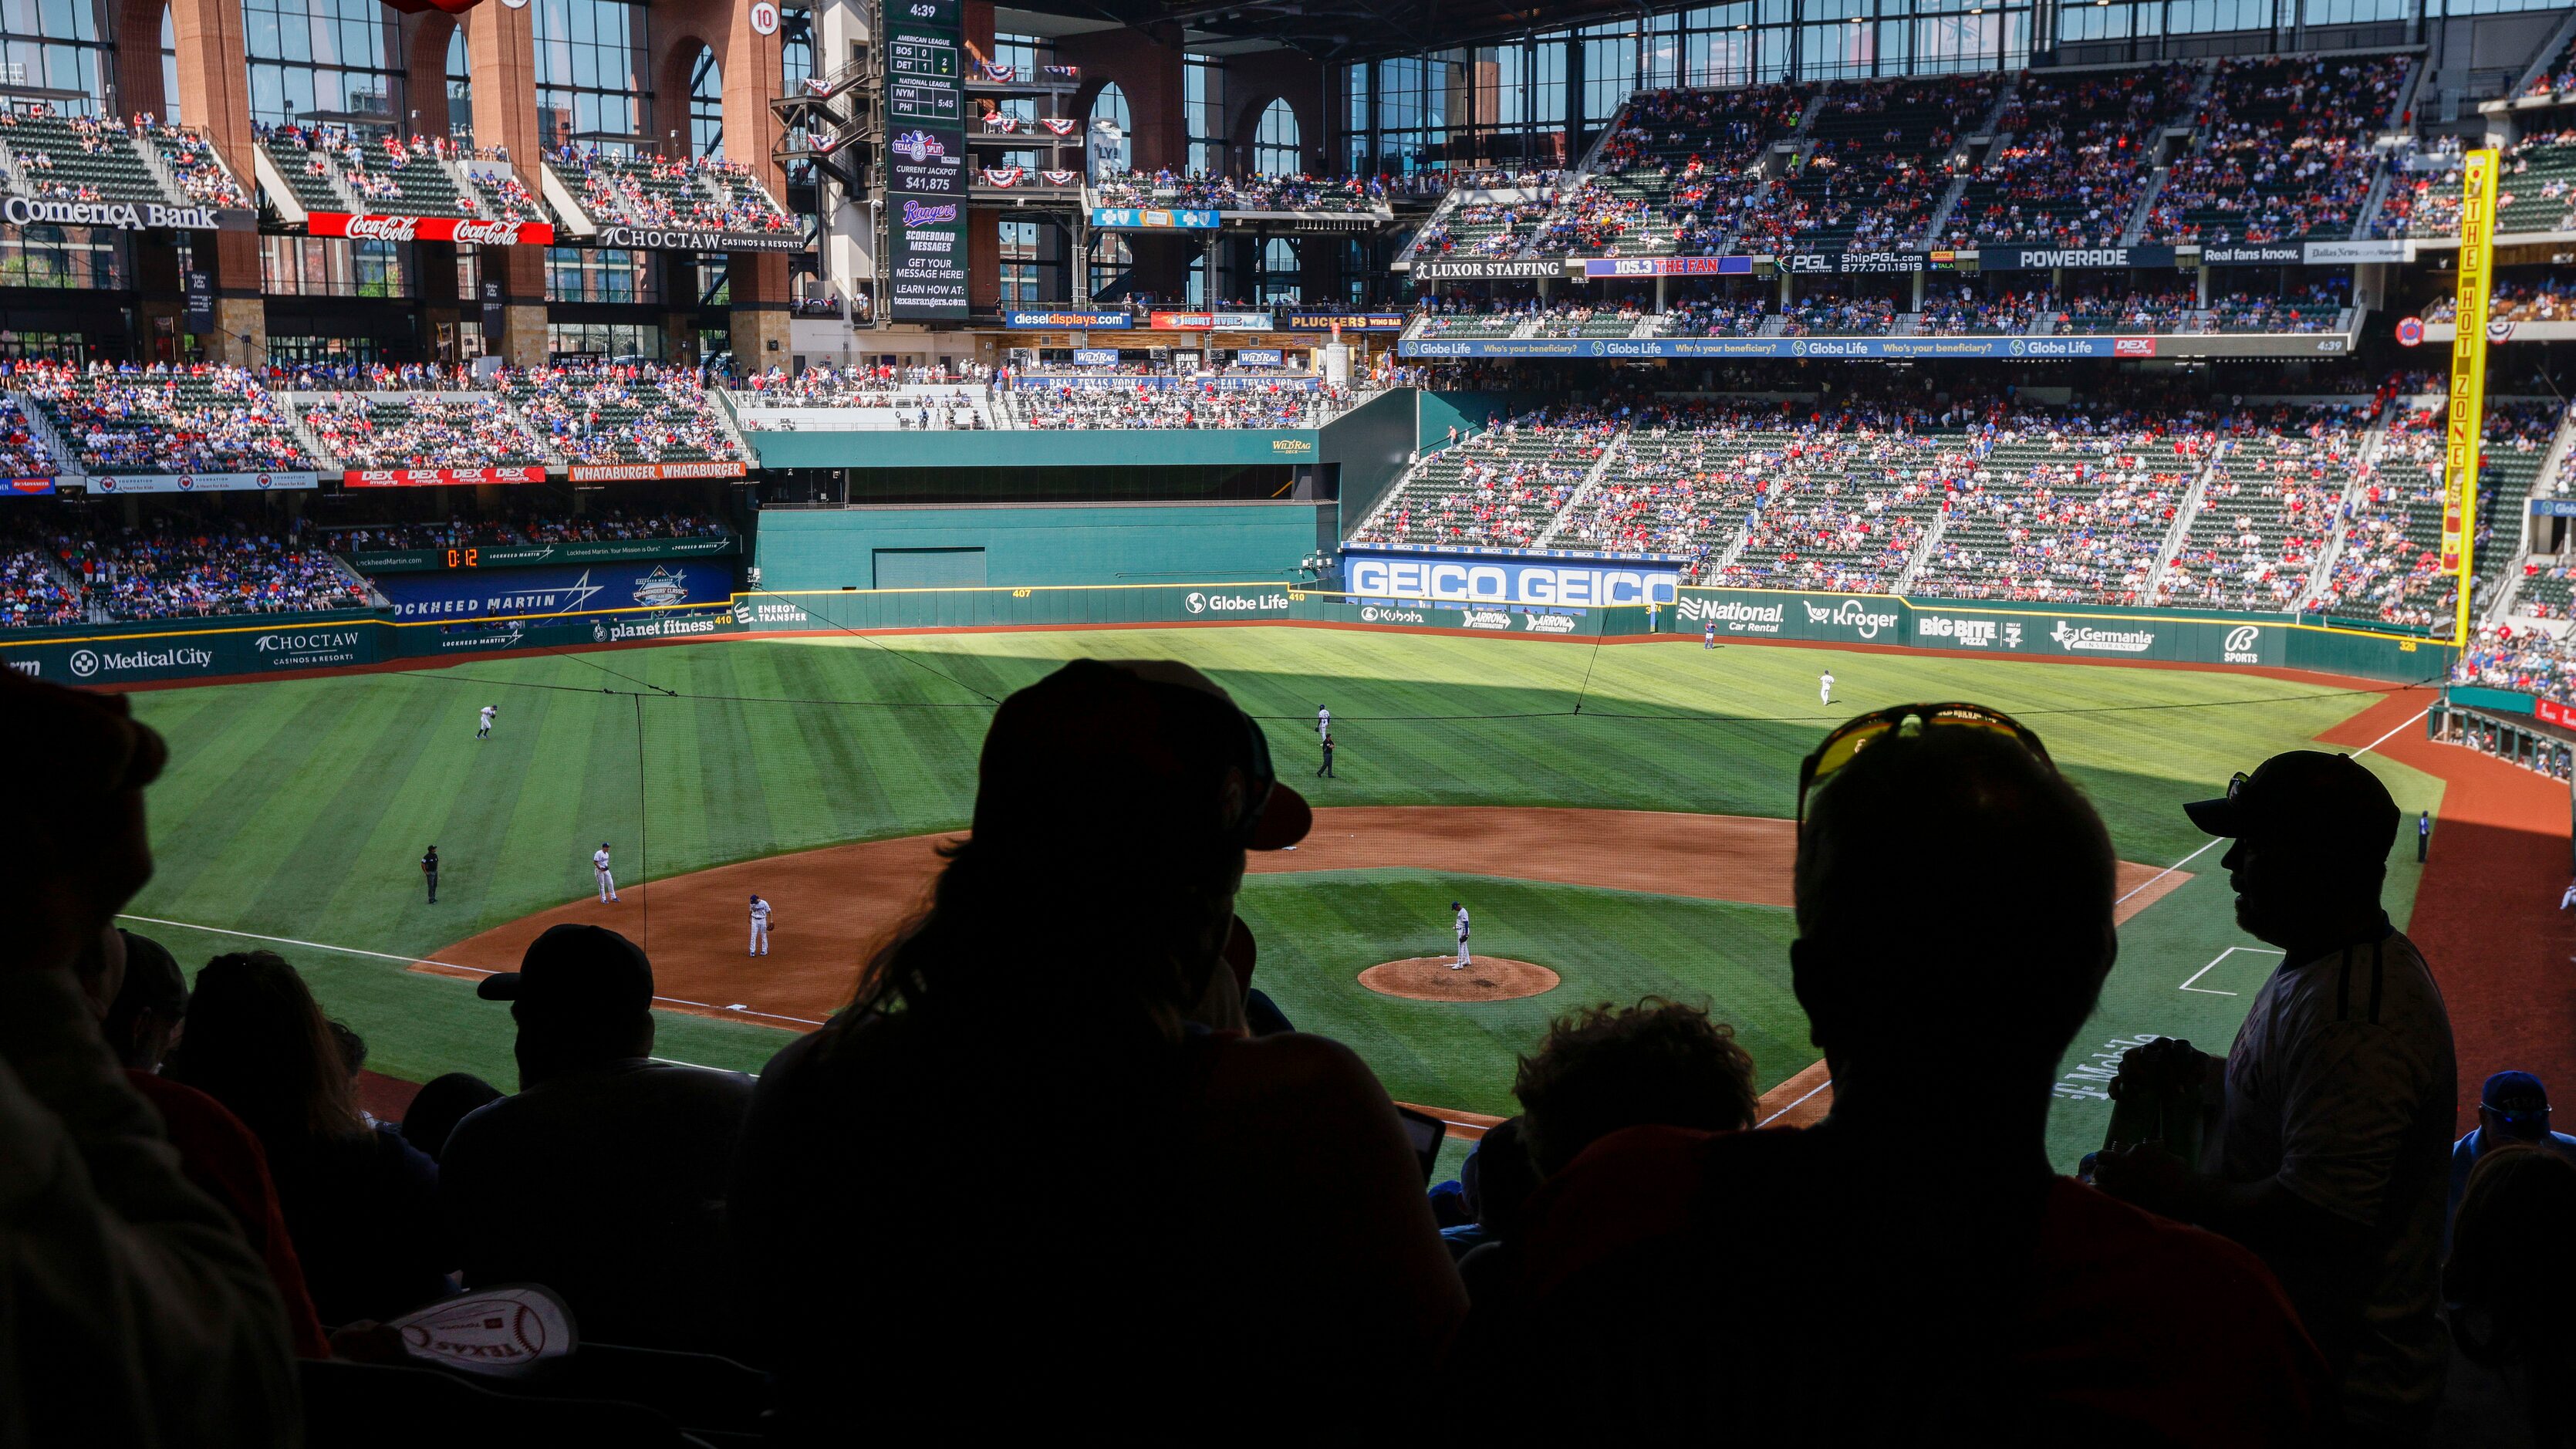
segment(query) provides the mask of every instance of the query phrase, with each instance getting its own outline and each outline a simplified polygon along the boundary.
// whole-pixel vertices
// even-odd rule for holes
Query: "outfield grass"
[[[2021,716],[2096,801],[2124,858],[2166,865],[2205,844],[2177,808],[2275,751],[2301,746],[2370,701],[2327,686],[2224,673],[1684,643],[1608,647],[1276,627],[741,642],[475,662],[408,673],[213,686],[136,695],[137,712],[171,739],[173,765],[149,798],[159,869],[136,914],[408,957],[586,892],[590,849],[612,840],[626,881],[825,844],[963,826],[989,702],[1077,655],[1182,657],[1221,679],[1266,724],[1283,772],[1321,804],[1517,804],[1787,815],[1799,758],[1826,726],[1862,708],[1911,699],[1976,698]],[[1569,986],[1530,1002],[1463,1009],[1394,1002],[1349,984],[1350,966],[1439,948],[1451,886],[1429,875],[1257,879],[1244,901],[1263,942],[1264,980],[1298,1020],[1353,1042],[1402,1098],[1506,1111],[1511,1058],[1576,990],[1607,997],[1694,990],[1738,1023],[1769,1084],[1805,1065],[1805,1024],[1786,993],[1781,912],[1572,888],[1479,882],[1478,946],[1556,967]],[[413,1078],[464,1068],[507,1082],[507,1025],[462,987],[367,957],[287,947],[329,1006],[370,1037],[378,1069]],[[2179,983],[2242,937],[2228,919],[2224,884],[2203,876],[2131,922],[2103,1012],[2077,1045],[2150,1030],[2224,1043],[2246,999],[2206,994],[2252,958],[2237,953],[2188,994]],[[755,1068],[781,1041],[773,1031],[730,1023],[667,1017],[665,1055]],[[2099,1139],[2101,1105],[2070,1098],[2058,1115],[2058,1156]],[[1316,705],[1333,708],[1341,779],[1310,780]],[[2436,781],[2373,757],[2404,808],[2439,804]],[[439,906],[423,904],[414,861],[433,842],[446,862]],[[186,959],[243,941],[154,927]],[[2416,878],[2410,849],[2392,869],[2391,908],[2404,920]],[[496,737],[475,741],[474,711],[501,705]],[[1829,663],[1838,679],[1836,704],[1819,704],[1815,675]]]

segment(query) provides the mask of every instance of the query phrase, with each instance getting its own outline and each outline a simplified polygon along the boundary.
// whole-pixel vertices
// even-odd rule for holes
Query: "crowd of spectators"
[[[2054,304],[2056,330],[2061,333],[2164,332],[2178,331],[2198,308],[2197,293],[2190,287],[2177,286],[2161,288],[2084,289]]]
[[[331,557],[327,548],[294,528],[279,534],[232,521],[161,518],[136,527],[101,526],[63,534],[51,542],[53,561],[76,582],[83,611],[108,621],[157,620],[366,607],[369,599],[362,583]]]
[[[1175,1372],[1217,1343],[1290,1391],[1263,1397],[1260,1434],[1678,1444],[1783,1427],[1816,1444],[2019,1442],[2075,1428],[2109,1442],[2563,1444],[2576,1276],[2554,1235],[2576,1209],[2576,1169],[2535,1076],[2494,1072],[2456,1142],[2462,1066],[2432,964],[2383,907],[2402,817],[2385,784],[2348,758],[2301,750],[2258,762],[2166,823],[2226,840],[2239,922],[2281,957],[2224,1057],[2156,1037],[2117,1057],[2115,1134],[2071,1177],[2050,1168],[2053,1087],[2118,955],[2122,874],[2102,815],[2033,729],[1974,704],[1842,725],[1772,783],[1799,802],[1786,973],[1833,1076],[1820,1122],[1781,1126],[1723,1003],[1574,1000],[1531,1036],[1508,1085],[1519,1112],[1483,1134],[1456,1186],[1437,1186],[1396,1105],[1356,1051],[1296,1027],[1267,992],[1237,900],[1249,853],[1299,845],[1316,822],[1226,691],[1180,663],[1075,661],[1003,701],[983,738],[971,834],[949,845],[936,885],[862,965],[846,1008],[746,1077],[656,1058],[655,968],[645,949],[602,925],[558,924],[475,989],[516,1065],[515,1092],[461,1073],[428,1083],[392,1123],[368,1118],[353,1092],[363,1048],[284,955],[231,951],[189,973],[151,936],[114,927],[154,864],[146,801],[170,748],[122,703],[0,672],[0,709],[54,749],[43,777],[0,797],[15,842],[0,983],[0,1224],[32,1263],[12,1301],[50,1340],[1,1363],[0,1393],[32,1443],[338,1442],[465,1417],[456,1442],[497,1442],[549,1406],[553,1442],[613,1442],[614,1399],[652,1405],[661,1434],[724,1425],[778,1446],[1016,1431],[1030,1423],[1215,1422],[1244,1401],[1240,1374]],[[578,1324],[578,1346],[501,1397],[426,1378],[387,1319],[502,1285],[542,1285]],[[1049,1190],[1046,1233],[991,1179],[991,1124],[1009,1119],[1014,1163]],[[1540,1364],[1503,1394],[1430,1396],[1388,1364],[1465,1373]],[[848,1283],[818,1289],[817,1253],[885,1244]],[[611,1394],[584,1393],[620,1348],[657,1350]],[[1207,1268],[1257,1242],[1260,1293]],[[851,1364],[906,1388],[851,1406]]]
[[[2448,678],[2454,683],[2530,694],[2576,706],[2576,647],[2564,637],[2541,627],[2500,624],[2477,628],[2472,647],[2452,667]]]
[[[1184,174],[1167,168],[1151,173],[1134,172],[1094,182],[1100,205],[1122,207],[1170,207],[1239,212],[1320,212],[1347,213],[1367,211],[1386,200],[1389,191],[1383,178],[1320,177],[1304,174],[1256,174],[1216,177],[1195,173]]]
[[[2017,335],[2028,332],[2047,301],[2044,294],[2009,290],[1997,296],[1982,295],[1973,286],[1961,284],[1954,297],[1942,297],[1927,291],[1918,326],[1919,335],[1938,336],[1990,334]]]
[[[1821,294],[1793,298],[1783,309],[1783,335],[1884,335],[1892,328],[1897,308],[1893,300],[1885,297],[1847,296],[1829,289]]]
[[[1947,222],[1946,243],[1960,248],[1986,243],[2071,247],[2107,247],[2119,243],[2151,171],[2154,131],[2190,90],[2194,71],[2179,64],[2100,74],[2026,78],[1996,127],[2003,139],[1989,151]]]
[[[1325,385],[1305,390],[1278,385],[1246,388],[1221,388],[1210,382],[1180,382],[1172,385],[1107,388],[1020,386],[1003,395],[1021,427],[1036,429],[1266,429],[1314,427],[1351,401],[1347,390]]]
[[[547,450],[577,464],[684,461],[740,461],[743,455],[726,428],[698,370],[687,367],[624,363],[599,363],[502,370],[496,380]]]
[[[2349,404],[2298,406],[2276,403],[2230,409],[2214,422],[2225,449],[2210,466],[2197,519],[2162,575],[2157,603],[2289,611],[2308,593],[2319,562],[2335,532],[2341,500],[2354,475],[2369,415],[2367,408]]]
[[[37,627],[80,622],[87,617],[80,589],[59,562],[69,540],[57,531],[39,526],[11,525],[0,529],[0,627]]]
[[[445,520],[365,524],[325,530],[327,545],[345,554],[446,547],[725,537],[733,532],[719,518],[669,509],[656,513],[632,513],[612,506],[602,513],[571,515],[512,513]]]
[[[142,129],[188,199],[203,205],[222,208],[241,208],[251,204],[238,181],[224,168],[206,137],[182,126],[139,118]]]
[[[2555,322],[2576,321],[2576,282],[2547,276],[2533,277],[2497,277],[2489,298],[2489,319],[2516,322]],[[2428,323],[2448,323],[2456,318],[2456,296],[2447,292],[2426,306],[2419,315]]]
[[[796,223],[758,186],[748,165],[709,155],[670,158],[642,155],[622,156],[595,145],[584,148],[567,142],[550,154],[549,161],[595,221],[615,225],[694,228],[741,234],[793,231]]]
[[[473,469],[541,464],[544,458],[535,439],[512,413],[487,398],[447,398],[425,393],[404,394],[369,391],[325,394],[302,412],[303,423],[328,458],[343,469]]]
[[[293,436],[286,409],[249,370],[223,364],[73,364],[23,360],[0,365],[0,375],[11,389],[23,391],[47,415],[83,469],[92,473],[243,472],[312,468],[313,462]]]
[[[2204,106],[2202,128],[2194,149],[2173,160],[2144,234],[2158,242],[2247,243],[2350,236],[2375,173],[2374,136],[2386,120],[2411,63],[2405,57],[2259,60],[2223,62]]]
[[[2348,301],[2348,290],[2329,283],[2313,283],[2296,293],[2265,296],[2240,292],[2223,297],[2211,297],[2207,310],[2218,332],[2317,332],[2334,330]]]

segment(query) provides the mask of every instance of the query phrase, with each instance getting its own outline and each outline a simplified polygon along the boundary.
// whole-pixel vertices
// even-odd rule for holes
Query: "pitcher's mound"
[[[1525,961],[1474,955],[1465,969],[1454,969],[1454,956],[1406,958],[1373,966],[1360,973],[1358,980],[1365,988],[1391,997],[1442,1002],[1488,1002],[1530,997],[1552,990],[1561,982],[1557,972]]]

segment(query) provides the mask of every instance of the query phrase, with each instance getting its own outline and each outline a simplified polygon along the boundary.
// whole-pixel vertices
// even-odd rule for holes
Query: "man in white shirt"
[[[592,857],[601,904],[619,901],[614,882],[609,845],[604,841]]]
[[[1457,958],[1451,969],[1464,969],[1469,965],[1471,957],[1469,945],[1470,923],[1469,913],[1462,903],[1453,900],[1452,908],[1455,912],[1455,927],[1457,946]]]
[[[2225,1082],[2219,1133],[2199,1172],[2154,1144],[2100,1155],[2095,1181],[2111,1194],[2235,1239],[2271,1265],[2336,1374],[2348,1442],[2410,1442],[2425,1434],[2441,1391],[2449,1344],[2437,1316],[2456,1079],[2453,1039],[2442,995],[2415,945],[2392,928],[2378,901],[2400,814],[2383,784],[2350,757],[2295,750],[2233,780],[2226,797],[2185,807],[2195,825],[2236,842],[2225,858],[2241,928],[2283,950],[2283,962],[2255,995],[2228,1057],[2208,1064]]]
[[[752,956],[765,956],[768,952],[768,938],[772,908],[769,902],[755,893],[750,896],[749,912],[750,918],[750,948],[748,954]]]
[[[480,709],[477,736],[478,741],[490,737],[497,713],[497,706],[487,705]]]
[[[1317,714],[1317,730],[1320,738],[1329,738],[1330,712],[1328,708],[1319,706]]]
[[[1835,682],[1834,676],[1829,669],[1820,674],[1820,698],[1822,703],[1828,705],[1832,704],[1832,693]]]

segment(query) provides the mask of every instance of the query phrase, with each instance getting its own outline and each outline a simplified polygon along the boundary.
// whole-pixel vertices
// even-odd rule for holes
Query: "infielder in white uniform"
[[[1835,682],[1833,674],[1828,669],[1820,677],[1820,697],[1823,703],[1828,705],[1832,703],[1832,692]]]
[[[1330,713],[1328,708],[1319,706],[1317,718],[1317,730],[1320,739],[1329,736]]]
[[[592,857],[601,903],[610,903],[618,900],[611,865],[611,857],[608,843],[604,842]]]
[[[1465,969],[1470,963],[1469,937],[1470,931],[1469,911],[1460,903],[1453,900],[1452,907],[1456,914],[1455,921],[1457,948],[1457,958],[1451,969]]]
[[[477,737],[478,740],[488,738],[492,731],[497,713],[497,706],[487,705],[480,709]]]
[[[749,897],[750,931],[750,949],[748,954],[752,956],[765,956],[768,952],[768,935],[772,908],[770,903],[755,893]]]

